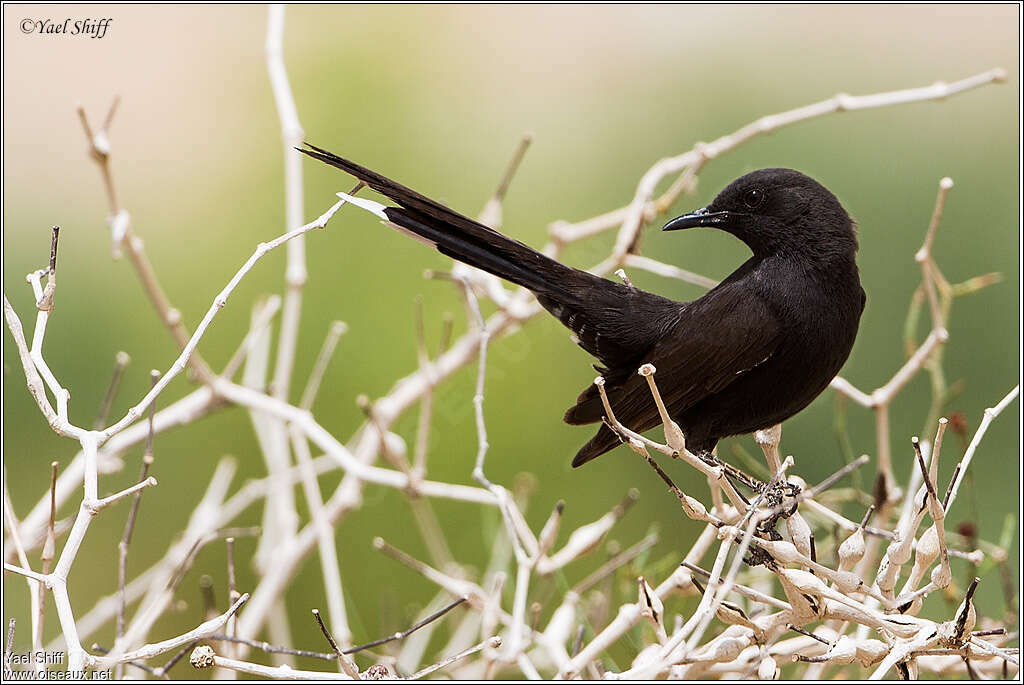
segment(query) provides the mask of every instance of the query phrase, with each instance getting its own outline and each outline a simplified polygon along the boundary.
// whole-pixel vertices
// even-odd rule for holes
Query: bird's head
[[[698,227],[708,227],[727,231],[746,243],[757,257],[777,254],[810,255],[826,259],[833,256],[853,256],[857,249],[856,231],[853,222],[834,195],[817,181],[795,170],[779,168],[771,168],[751,172],[733,181],[707,206],[669,221],[662,229],[667,231]]]

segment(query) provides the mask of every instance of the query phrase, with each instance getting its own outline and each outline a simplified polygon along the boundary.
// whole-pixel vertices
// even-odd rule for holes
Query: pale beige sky
[[[870,88],[925,85],[935,78],[958,78],[998,65],[1007,66],[1016,79],[1017,5],[810,6],[778,5],[646,6],[458,6],[377,7],[349,6],[290,6],[286,26],[286,51],[290,68],[297,69],[339,40],[377,41],[388,50],[419,51],[423,69],[460,69],[482,99],[496,100],[527,89],[533,97],[565,84],[551,75],[571,73],[583,82],[600,83],[607,70],[629,69],[631,64],[656,64],[660,54],[692,52],[694,70],[709,70],[708,56],[727,54],[750,63],[749,80],[759,81],[763,64],[743,52],[752,46],[775,57],[815,64],[815,60],[869,76]],[[79,101],[94,118],[102,116],[114,94],[121,95],[124,113],[117,121],[118,149],[122,160],[163,160],[194,156],[201,164],[203,145],[246,119],[266,84],[262,52],[267,12],[265,6],[185,5],[7,5],[3,5],[3,115],[5,180],[38,183],[52,173],[52,158],[72,154],[79,160],[84,143],[73,109]],[[106,16],[113,20],[103,39],[22,32],[24,19],[98,19]],[[919,67],[922,83],[883,83],[888,63]],[[93,170],[78,164],[66,180],[70,193],[85,184],[94,192]],[[396,17],[413,17],[416,41],[392,41]],[[149,169],[151,183],[161,183],[161,169]],[[931,65],[940,56],[949,63]],[[501,72],[500,84],[489,75]]]
[[[67,110],[79,100],[91,111],[104,108],[112,93],[146,104],[146,116],[120,122],[121,135],[129,135],[133,126],[162,129],[175,120],[185,129],[213,113],[209,109],[176,106],[184,100],[215,103],[225,81],[260,64],[267,9],[261,6],[190,5],[5,5],[3,9],[5,155],[17,149],[26,153],[25,140],[45,130],[50,135],[67,136]],[[438,18],[438,23],[424,28],[437,34],[437,54],[467,49],[484,38],[492,50],[472,53],[476,63],[513,55],[524,76],[535,78],[552,69],[595,69],[613,63],[621,50],[654,52],[684,43],[692,47],[697,65],[704,49],[778,37],[776,48],[783,51],[790,36],[805,49],[836,50],[858,43],[877,46],[880,54],[907,43],[910,61],[924,40],[941,45],[951,54],[962,52],[995,64],[1016,58],[1010,47],[1016,35],[1017,9],[1016,5],[812,6],[712,6],[479,6],[420,8],[410,10]],[[343,39],[346,27],[387,36],[387,27],[370,23],[387,14],[388,8],[295,6],[289,12],[297,23],[310,14],[331,18],[317,35],[304,36],[301,41],[314,50],[317,45]],[[100,40],[79,36],[46,36],[23,33],[19,27],[23,19],[94,19],[111,17],[110,32]],[[605,49],[583,53],[582,36],[590,46],[595,38]],[[586,25],[585,34],[564,29]],[[873,50],[864,50],[863,59],[871,63]],[[296,47],[295,35],[289,35],[289,46]]]

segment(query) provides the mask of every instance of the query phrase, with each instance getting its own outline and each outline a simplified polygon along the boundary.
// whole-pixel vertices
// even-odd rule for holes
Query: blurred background
[[[956,80],[1001,65],[1007,82],[935,102],[827,116],[760,137],[706,166],[695,195],[681,198],[671,214],[705,205],[731,178],[764,166],[804,170],[834,191],[860,226],[860,266],[868,301],[857,342],[842,374],[865,391],[884,383],[905,360],[903,321],[921,274],[913,258],[923,238],[941,176],[955,179],[933,253],[950,282],[999,271],[1003,282],[954,303],[944,364],[949,382],[964,381],[948,410],[963,412],[970,432],[1019,377],[1019,6],[965,6],[295,6],[286,11],[285,60],[307,140],[374,167],[473,216],[491,195],[522,133],[535,138],[506,201],[504,231],[539,247],[551,221],[584,219],[627,204],[641,175],[656,160],[725,134],[759,117],[845,93],[862,94]],[[104,192],[73,108],[79,101],[98,122],[116,94],[122,101],[111,131],[114,182],[170,298],[193,330],[215,296],[258,243],[284,231],[282,152],[279,125],[263,61],[267,8],[234,6],[3,6],[3,290],[30,329],[34,305],[23,275],[46,264],[51,224],[62,225],[57,299],[44,350],[50,366],[72,394],[71,420],[91,426],[119,349],[133,356],[113,413],[119,417],[147,389],[149,368],[166,369],[178,354],[125,261],[112,262]],[[611,536],[625,548],[656,527],[662,539],[646,558],[644,572],[660,581],[698,532],[648,467],[625,448],[574,471],[568,462],[592,429],[563,425],[560,415],[594,376],[589,359],[554,320],[544,316],[490,349],[485,406],[490,438],[487,474],[500,484],[533,484],[526,517],[538,530],[558,499],[566,500],[564,531],[597,518],[635,486],[642,498]],[[424,268],[447,269],[451,262],[355,211],[345,210],[307,241],[309,270],[292,398],[296,401],[331,320],[349,323],[314,410],[321,424],[345,441],[363,420],[355,396],[379,397],[416,366],[412,301],[423,295],[428,339],[435,346],[444,312],[454,312],[456,335],[468,328],[462,302],[450,284],[422,279]],[[376,534],[421,558],[427,557],[402,495],[367,486],[364,505],[337,526],[338,550],[355,640],[366,641],[402,628],[435,592],[424,580],[370,549]],[[237,483],[266,473],[246,412],[233,409],[157,437],[154,473],[161,485],[145,494],[129,563],[135,571],[149,567],[183,527],[220,455],[238,457]],[[22,517],[45,492],[50,461],[69,462],[77,446],[52,434],[30,399],[11,337],[3,333],[3,449],[14,509]],[[991,425],[950,522],[971,519],[989,541],[998,538],[1006,516],[1019,511],[1019,400]],[[475,368],[466,368],[438,391],[428,462],[430,478],[469,483],[476,445],[471,402]],[[830,390],[784,426],[782,450],[796,458],[795,472],[814,483],[843,465],[834,427],[835,395]],[[252,301],[284,289],[284,249],[267,256],[242,283],[199,348],[219,370],[247,331]],[[76,613],[116,589],[116,547],[128,508],[123,505],[96,518],[69,580]],[[663,235],[650,229],[645,254],[721,279],[748,256],[740,242],[714,231]],[[456,559],[479,569],[498,523],[495,512],[443,501],[435,506]],[[182,602],[155,627],[155,640],[187,630],[200,619],[198,577],[211,573],[221,603],[226,598],[223,545],[205,549],[178,593]],[[922,433],[930,397],[928,376],[920,374],[893,403],[891,431],[897,475],[904,483],[911,466],[910,436]],[[286,596],[297,647],[323,648],[308,609],[325,606],[318,562],[310,555]],[[306,218],[312,220],[353,184],[339,172],[308,161],[305,166]],[[23,34],[22,18],[113,18],[104,38]],[[853,453],[875,455],[873,419],[866,409],[848,408]],[[631,270],[634,283],[677,299],[696,299],[699,288]],[[587,268],[608,253],[609,233],[567,250],[565,261]],[[1002,613],[1004,599],[995,570],[984,576],[977,597],[983,612]],[[136,479],[142,447],[127,454],[125,472],[100,478],[101,495],[125,487]],[[28,615],[25,585],[5,582],[3,617]],[[254,540],[238,541],[239,588],[252,589]],[[684,489],[706,492],[693,470],[667,464]],[[572,583],[605,559],[602,551],[554,582]],[[758,450],[749,436],[723,442],[721,455]],[[164,406],[193,388],[182,375],[159,401]],[[417,415],[413,409],[395,427],[412,445]],[[948,479],[954,458],[943,459],[941,481]],[[93,639],[109,644],[111,626]],[[259,523],[255,508],[240,523]],[[339,476],[321,479],[329,493]]]

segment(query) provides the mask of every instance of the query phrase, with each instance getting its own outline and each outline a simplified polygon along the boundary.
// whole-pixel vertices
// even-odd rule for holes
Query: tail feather
[[[424,213],[438,220],[451,223],[478,236],[502,235],[501,234],[397,182],[358,164],[307,142],[305,144],[311,149],[295,148],[300,152],[342,170],[358,179],[374,190],[388,197],[407,209]]]
[[[602,425],[595,436],[582,447],[572,461],[573,468],[578,467],[596,458],[618,446],[622,441],[620,437],[606,425]]]
[[[384,208],[384,214],[391,223],[431,244],[441,253],[544,295],[560,300],[571,297],[562,284],[569,286],[578,272],[507,236],[418,193],[374,171],[306,142],[309,149],[297,148],[300,152],[347,172],[401,206]]]
[[[396,203],[398,207],[381,205],[375,202],[352,200],[386,219],[392,226],[433,247],[441,253],[533,291],[539,302],[577,335],[581,346],[607,364],[620,357],[622,348],[646,349],[643,333],[631,325],[624,343],[622,331],[614,325],[615,317],[611,317],[612,326],[606,325],[605,315],[645,306],[657,313],[675,313],[674,305],[648,294],[618,286],[592,274],[564,265],[531,248],[367,168],[307,143],[308,149],[298,149],[302,153],[342,170]],[[618,435],[603,424],[595,436],[579,451],[572,463],[577,467],[616,447],[620,442]],[[566,413],[565,420],[570,423],[592,423],[602,420],[603,407],[592,385],[579,399],[578,405]],[[636,367],[628,364],[628,373],[620,369],[599,369],[615,386]],[[650,321],[660,321],[659,316],[651,316]],[[632,342],[639,335],[641,344]]]
[[[515,242],[505,236],[495,233],[502,239],[499,244],[493,239],[487,242],[477,239],[471,234],[453,231],[451,223],[438,221],[431,217],[402,208],[388,208],[383,211],[391,223],[420,237],[433,245],[441,253],[459,261],[491,273],[537,293],[552,294],[560,289],[536,271],[523,264],[523,255],[509,249],[505,242]],[[525,249],[533,251],[524,245]]]
[[[585,425],[600,422],[606,414],[596,385],[591,384],[578,396],[576,403],[565,412],[563,419],[565,423],[572,425]]]

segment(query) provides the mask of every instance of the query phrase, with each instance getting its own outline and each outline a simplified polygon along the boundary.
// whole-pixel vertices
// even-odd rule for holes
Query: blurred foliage
[[[638,178],[656,160],[731,131],[759,116],[815,102],[841,91],[856,94],[955,80],[999,65],[1008,69],[1008,83],[929,103],[828,116],[759,138],[707,166],[695,196],[681,198],[674,213],[704,205],[728,180],[758,167],[789,166],[809,173],[834,191],[860,225],[860,270],[869,301],[845,376],[865,390],[885,382],[904,360],[903,322],[920,273],[912,257],[924,235],[940,176],[956,180],[933,252],[951,283],[996,270],[1004,281],[954,304],[944,364],[949,381],[965,381],[948,410],[964,412],[971,434],[985,409],[1000,399],[1019,377],[1018,34],[1015,6],[725,7],[297,6],[287,10],[286,61],[307,139],[385,172],[472,215],[484,205],[523,131],[535,139],[506,202],[504,231],[532,245],[543,244],[550,221],[583,219],[628,203]],[[98,118],[116,93],[124,98],[112,131],[116,185],[169,295],[191,329],[255,244],[284,230],[280,131],[262,59],[266,11],[253,7],[118,7],[109,37],[89,43],[21,36],[4,6],[4,290],[29,328],[34,307],[23,276],[46,260],[49,225],[61,223],[60,288],[46,343],[47,360],[72,395],[71,420],[91,425],[119,349],[134,358],[113,413],[123,412],[147,388],[149,368],[166,369],[177,353],[124,262],[111,262],[103,193],[71,106],[79,99]],[[534,474],[528,519],[538,528],[559,498],[567,500],[564,529],[595,519],[635,486],[643,497],[613,535],[625,548],[657,524],[662,536],[643,572],[659,583],[697,532],[646,465],[624,448],[573,472],[568,461],[592,430],[561,424],[561,413],[594,376],[588,359],[554,320],[544,317],[491,348],[485,405],[490,436],[488,476],[508,485],[522,472]],[[307,239],[309,268],[293,394],[296,399],[332,319],[349,323],[314,410],[323,425],[343,440],[361,423],[356,395],[378,396],[415,367],[413,299],[423,294],[429,341],[436,344],[443,312],[454,311],[456,336],[468,327],[462,303],[449,284],[421,279],[424,268],[448,268],[447,260],[355,211],[343,211],[327,229]],[[426,582],[370,549],[375,534],[426,559],[405,499],[394,491],[367,486],[363,505],[337,526],[340,561],[355,639],[370,639],[399,629],[434,593]],[[161,484],[143,497],[129,568],[136,573],[160,556],[183,525],[221,454],[238,456],[238,481],[265,473],[246,413],[231,409],[157,438],[154,474]],[[22,516],[43,493],[51,459],[67,464],[76,446],[51,434],[27,395],[15,349],[4,333],[3,447],[15,510]],[[998,540],[1006,513],[1019,509],[1019,402],[998,419],[984,441],[950,523],[974,519],[983,539]],[[474,369],[468,368],[437,391],[428,465],[431,478],[468,483],[476,446],[471,403]],[[783,451],[796,457],[795,471],[813,483],[840,467],[844,458],[833,428],[834,396],[828,392],[783,427]],[[269,255],[240,286],[200,347],[213,366],[221,367],[245,333],[254,299],[283,289],[284,250]],[[115,589],[116,549],[127,506],[96,518],[68,584],[76,612]],[[713,232],[661,235],[653,226],[643,249],[659,259],[721,279],[746,258],[742,244]],[[497,522],[494,512],[442,501],[435,506],[456,559],[481,569]],[[179,592],[181,605],[157,624],[153,638],[187,630],[200,618],[199,575],[213,575],[219,601],[225,602],[224,549],[206,548]],[[891,412],[894,459],[902,481],[912,467],[910,437],[922,429],[931,396],[923,374],[898,397]],[[318,563],[310,556],[286,596],[297,646],[324,648],[308,611],[324,604]],[[306,215],[316,217],[352,182],[334,170],[306,163]],[[871,413],[850,404],[847,429],[853,454],[875,452]],[[694,287],[631,271],[637,285],[681,300],[701,295]],[[588,267],[608,252],[608,234],[566,251],[567,262]],[[1002,612],[998,572],[988,571],[977,596],[982,613]],[[101,493],[130,484],[142,447],[127,454],[128,469],[101,479]],[[4,587],[5,616],[27,614],[24,583]],[[706,487],[679,463],[665,465],[685,489]],[[572,583],[597,566],[603,554],[568,570]],[[396,426],[411,444],[417,415],[413,409]],[[160,400],[162,407],[191,388],[179,379]],[[957,441],[948,441],[941,477],[948,480]],[[238,586],[253,588],[253,568],[242,562]],[[256,543],[240,539],[236,553],[244,561]],[[635,599],[627,587],[611,604]],[[751,437],[734,440],[755,455]],[[259,523],[254,509],[238,525]],[[110,643],[110,627],[94,639]]]

